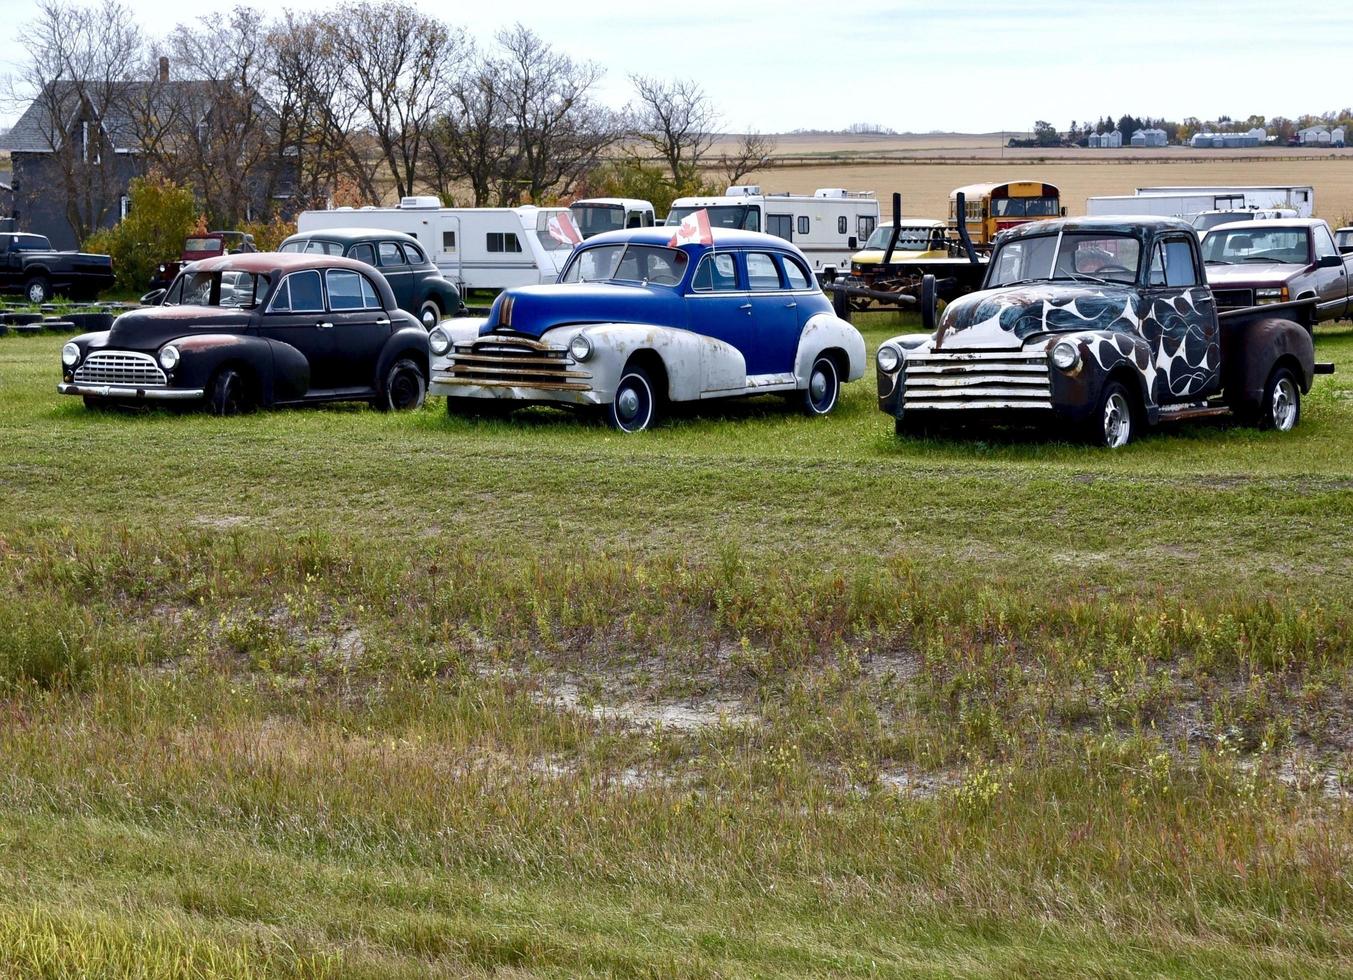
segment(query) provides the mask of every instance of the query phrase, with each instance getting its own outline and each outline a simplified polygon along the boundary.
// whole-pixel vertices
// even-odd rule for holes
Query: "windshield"
[[[1229,212],[1225,213],[1201,214],[1193,220],[1193,227],[1200,233],[1222,224],[1243,221],[1252,220],[1256,217],[1253,212]]]
[[[222,241],[217,238],[206,237],[202,238],[187,238],[184,245],[184,252],[202,252],[219,253],[222,249]]]
[[[920,251],[943,248],[942,232],[939,228],[911,227],[902,226],[896,246],[899,251]],[[888,224],[875,229],[863,246],[867,249],[886,250],[894,229]]]
[[[675,207],[670,210],[665,223],[670,226],[679,225],[684,218],[700,210],[707,210],[711,228],[724,228],[756,231],[760,231],[760,218],[758,208],[750,205],[727,205],[703,208],[699,207]]]
[[[677,249],[656,246],[617,244],[580,249],[573,257],[559,280],[568,283],[608,281],[629,282],[673,286],[681,282],[688,260],[687,254]]]
[[[1307,229],[1298,227],[1265,228],[1263,223],[1257,223],[1251,228],[1210,232],[1203,241],[1204,261],[1210,264],[1277,263],[1306,265],[1309,260],[1309,238]]]
[[[176,305],[233,308],[249,308],[259,305],[268,289],[269,279],[266,275],[231,271],[218,272],[184,272],[175,280],[164,300],[164,305]]]
[[[620,230],[625,227],[625,212],[623,206],[610,204],[571,205],[570,210],[582,236],[586,238],[609,231]]]
[[[1140,253],[1140,243],[1133,237],[1092,233],[1067,233],[1060,235],[1044,235],[1020,238],[1000,246],[992,260],[986,289],[1030,281],[1063,280],[1129,284],[1136,282]]]

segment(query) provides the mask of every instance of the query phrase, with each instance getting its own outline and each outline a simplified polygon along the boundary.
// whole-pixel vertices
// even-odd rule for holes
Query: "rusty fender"
[[[1295,321],[1279,317],[1265,317],[1260,319],[1224,320],[1225,337],[1222,347],[1224,352],[1223,371],[1224,390],[1229,401],[1256,405],[1262,400],[1264,387],[1279,358],[1287,357],[1298,365],[1298,381],[1304,393],[1310,391],[1315,371],[1314,341],[1307,329]]]

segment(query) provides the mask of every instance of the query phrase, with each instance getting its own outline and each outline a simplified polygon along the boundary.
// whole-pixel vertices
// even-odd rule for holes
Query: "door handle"
[[[321,329],[333,329],[333,323],[326,321],[321,321],[316,324],[317,327]]]
[[[752,304],[748,303],[739,306],[739,309],[746,311],[750,313],[752,309]]]
[[[383,318],[375,321],[376,325],[389,325],[391,321],[387,318]]]
[[[785,304],[786,309],[787,308],[793,309],[797,307],[797,301],[791,301]]]

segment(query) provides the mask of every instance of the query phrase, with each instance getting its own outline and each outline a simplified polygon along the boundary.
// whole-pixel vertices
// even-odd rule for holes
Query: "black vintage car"
[[[340,257],[254,252],[194,262],[175,279],[160,305],[125,313],[108,330],[77,336],[63,347],[61,393],[83,397],[89,408],[111,403],[202,402],[217,415],[235,414],[256,407],[308,402],[365,400],[382,409],[414,409],[422,404],[428,382],[428,332],[409,314],[399,309],[387,282],[367,265]]]
[[[462,304],[461,296],[453,283],[443,277],[416,238],[405,233],[367,228],[340,228],[303,232],[289,237],[280,246],[281,252],[294,253],[342,255],[365,263],[378,269],[390,284],[400,308],[414,314],[429,331],[444,317],[458,313]]]
[[[102,254],[54,251],[47,237],[26,233],[0,233],[0,289],[7,292],[20,291],[29,302],[36,304],[47,303],[57,292],[75,299],[91,299],[101,291],[112,286],[114,279],[110,257]]]

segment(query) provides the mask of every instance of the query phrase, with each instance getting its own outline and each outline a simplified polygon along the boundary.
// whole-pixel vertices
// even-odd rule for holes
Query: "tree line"
[[[549,202],[581,193],[641,194],[663,207],[672,197],[709,189],[704,182],[735,182],[767,161],[774,140],[753,131],[719,153],[713,151],[722,120],[709,95],[693,80],[631,75],[631,101],[617,109],[597,98],[603,68],[560,51],[522,23],[505,27],[486,42],[401,0],[374,0],[317,12],[283,11],[272,18],[248,6],[179,24],[160,38],[150,34],[120,0],[40,0],[34,20],[20,33],[26,64],[7,86],[15,109],[42,102],[79,238],[101,224],[110,206],[102,190],[116,181],[112,148],[134,144],[144,169],[189,185],[213,224],[240,224],[246,200],[268,202],[285,192],[292,208],[380,203],[391,189],[397,196],[434,193],[449,205],[498,206]],[[125,131],[97,127],[82,140],[60,130],[75,111]]]

